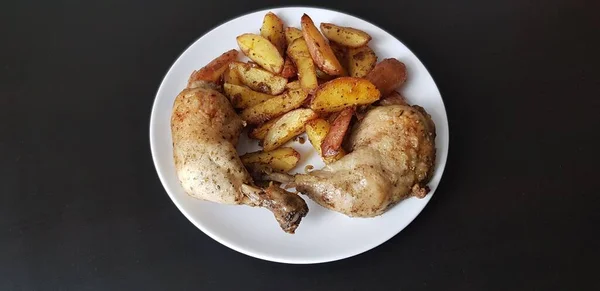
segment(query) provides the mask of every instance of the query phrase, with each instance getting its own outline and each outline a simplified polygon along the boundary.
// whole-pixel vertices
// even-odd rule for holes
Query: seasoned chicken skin
[[[184,89],[175,99],[171,120],[174,157],[177,174],[181,184],[186,193],[196,198],[224,204],[240,204],[267,208],[273,213],[284,231],[293,233],[308,210],[305,201],[297,195],[275,187],[264,189],[254,186],[252,179],[242,163],[235,148],[240,134],[244,126],[243,122],[236,113],[226,97],[214,89],[213,83],[201,81],[192,83],[189,88]]]
[[[299,174],[294,177],[292,185],[322,206],[353,217],[370,217],[379,215],[386,211],[389,207],[410,196],[424,197],[428,191],[427,185],[433,173],[435,158],[435,128],[430,116],[419,106],[391,105],[376,107],[369,111],[361,122],[357,123],[350,136],[348,142],[351,152],[344,157],[320,170],[313,171],[308,174]]]

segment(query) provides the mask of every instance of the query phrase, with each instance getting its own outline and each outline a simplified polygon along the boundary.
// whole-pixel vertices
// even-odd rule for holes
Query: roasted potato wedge
[[[273,95],[265,94],[260,92],[254,91],[244,86],[236,85],[228,83],[224,83],[223,87],[225,95],[229,98],[234,108],[242,109],[256,105],[262,102],[274,97]]]
[[[228,66],[228,67],[223,74],[223,82],[235,85],[243,85],[243,83],[237,72],[228,68],[231,66]]]
[[[282,147],[269,152],[259,151],[245,154],[239,157],[243,164],[248,168],[254,168],[266,166],[278,172],[287,172],[295,167],[300,159],[300,154],[292,148],[288,147]]]
[[[370,104],[376,101],[380,98],[380,92],[371,82],[365,79],[350,77],[340,77],[321,85],[317,90],[314,97],[311,102],[310,108],[318,112],[336,112],[348,107],[353,107],[359,105]]]
[[[300,108],[286,113],[273,124],[268,131],[262,143],[264,151],[270,151],[277,148],[303,132],[304,132],[306,123],[310,120],[318,118],[317,113],[310,109]]]
[[[321,152],[323,157],[329,157],[336,156],[339,152],[345,135],[347,131],[354,112],[354,108],[344,108],[336,117],[332,123],[329,131],[323,141],[321,145]]]
[[[297,75],[297,71],[296,67],[293,62],[289,57],[290,56],[286,56],[284,64],[284,67],[281,73],[281,76],[285,78],[292,78],[296,76]]]
[[[282,20],[278,16],[271,12],[270,12],[265,15],[260,31],[260,35],[267,39],[276,47],[282,57],[284,55],[286,47],[286,38],[284,30],[284,25]]]
[[[356,48],[366,45],[371,39],[371,36],[365,32],[354,28],[338,26],[334,24],[328,23],[321,23],[320,26],[321,31],[326,38],[333,42],[335,42],[347,47]]]
[[[311,56],[318,68],[330,75],[336,76],[345,74],[344,69],[336,57],[328,43],[315,26],[312,20],[308,15],[304,14],[301,18],[301,23],[303,35],[309,50]]]
[[[268,131],[271,127],[280,117],[276,117],[256,127],[250,131],[249,130],[248,136],[253,139],[262,140],[264,139]]]
[[[300,29],[292,27],[288,27],[285,29],[285,33],[286,41],[288,46],[296,39],[301,38],[303,37],[302,32]]]
[[[345,47],[342,46],[334,42],[330,42],[330,47],[331,47],[334,54],[342,66],[346,74],[348,73],[348,58],[347,53],[349,48]]]
[[[192,73],[188,81],[188,87],[193,83],[197,81],[206,81],[215,83],[219,83],[223,74],[228,67],[230,63],[234,61],[238,58],[239,52],[234,49],[226,52],[212,61],[202,68]]]
[[[258,68],[246,63],[236,62],[232,62],[230,65],[230,71],[237,73],[242,83],[252,89],[256,91],[272,95],[277,95],[283,92],[287,83],[287,79],[281,76],[276,75],[268,71]]]
[[[401,86],[405,82],[407,78],[407,74],[406,67],[403,63],[393,58],[389,58],[385,59],[379,63],[369,72],[365,78],[375,85],[380,92],[383,97],[387,96]]]
[[[301,106],[309,96],[305,90],[301,89],[296,89],[287,91],[283,94],[274,97],[251,107],[244,109],[239,116],[248,123],[254,125],[259,124],[284,114]]]
[[[332,50],[337,59],[339,60],[343,67],[344,66],[345,66],[346,61],[346,57],[348,48],[346,47],[344,47],[334,42],[331,42],[329,43]]]
[[[241,35],[236,38],[239,47],[246,56],[266,70],[273,73],[278,74],[282,71],[284,63],[283,57],[279,52],[276,46],[272,44],[269,40],[259,35],[247,33]]]
[[[318,69],[316,69],[316,75],[319,80],[322,80],[327,81],[331,80],[335,78],[335,76],[333,76],[329,75]]]
[[[326,119],[329,123],[330,124],[332,123],[339,114],[339,110],[338,112],[326,113],[321,113],[321,116]]]
[[[358,48],[352,48],[348,49],[347,56],[347,64],[348,72],[349,76],[361,78],[366,76],[369,72],[373,70],[377,62],[377,56],[371,48],[367,46],[363,46]]]
[[[335,156],[329,156],[325,157],[322,155],[321,146],[327,135],[330,130],[330,124],[324,119],[319,118],[310,121],[306,123],[305,130],[309,140],[314,148],[319,154],[323,159],[326,164],[331,163],[339,159],[345,155],[345,152],[343,148],[340,148]]]
[[[297,38],[292,44],[288,46],[287,53],[292,60],[296,66],[301,87],[309,92],[313,92],[318,86],[314,62],[310,55],[306,41],[302,38]]]
[[[300,89],[301,87],[300,82],[298,80],[294,80],[296,81],[288,82],[286,85],[286,89]]]

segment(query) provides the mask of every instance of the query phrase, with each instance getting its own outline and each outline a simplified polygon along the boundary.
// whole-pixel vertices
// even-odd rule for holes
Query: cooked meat
[[[175,165],[180,183],[187,194],[196,198],[224,204],[239,204],[264,207],[272,211],[284,231],[293,233],[308,210],[305,201],[297,195],[283,190],[279,191],[269,188],[264,190],[254,186],[252,179],[240,160],[235,147],[238,137],[244,126],[243,122],[236,113],[226,97],[214,89],[214,85],[209,82],[200,81],[190,84],[191,88],[184,89],[175,99],[171,120],[171,124]]]
[[[428,193],[427,185],[433,172],[435,159],[435,127],[429,115],[419,106],[390,105],[377,107],[367,112],[365,118],[355,126],[349,139],[350,153],[339,160],[326,166],[324,169],[296,175],[291,186],[306,194],[320,205],[353,217],[370,217],[379,215],[398,202],[410,196],[423,197]],[[275,180],[287,180],[281,176]]]
[[[378,101],[378,105],[384,106],[391,105],[409,105],[406,101],[406,99],[399,92],[395,91],[394,91],[388,95],[384,98]]]

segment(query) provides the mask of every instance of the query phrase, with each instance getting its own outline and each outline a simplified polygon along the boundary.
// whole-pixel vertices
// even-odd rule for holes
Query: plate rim
[[[213,27],[205,32],[194,40],[181,51],[166,71],[157,90],[152,104],[149,128],[149,133],[150,148],[154,167],[165,192],[181,213],[195,226],[205,234],[219,243],[233,250],[250,257],[272,262],[291,264],[318,264],[332,262],[349,258],[365,253],[381,245],[397,235],[413,222],[427,206],[440,184],[444,174],[450,149],[450,126],[447,112],[443,97],[435,80],[427,67],[414,51],[393,34],[377,25],[358,16],[339,10],[315,6],[273,6],[266,8],[256,9],[252,11],[232,17]],[[264,254],[258,254],[237,246],[222,238],[208,230],[201,224],[191,217],[192,216],[174,196],[167,186],[167,179],[157,165],[157,155],[155,146],[158,138],[156,131],[156,115],[158,99],[164,89],[165,81],[173,68],[180,60],[183,55],[197,42],[202,38],[230,22],[248,15],[260,12],[267,12],[271,10],[281,10],[283,9],[301,9],[320,10],[331,13],[337,13],[355,18],[368,23],[391,36],[405,47],[423,66],[425,70],[430,77],[439,95],[441,102],[447,127],[445,148],[446,152],[443,160],[439,160],[438,168],[436,170],[440,171],[440,177],[435,190],[429,194],[426,202],[413,216],[406,220],[406,225],[390,235],[378,242],[367,245],[360,251],[353,253],[341,253],[338,255],[329,256],[322,259],[292,259]]]

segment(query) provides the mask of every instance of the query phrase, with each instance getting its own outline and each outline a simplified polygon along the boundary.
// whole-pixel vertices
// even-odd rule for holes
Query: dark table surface
[[[245,13],[277,5],[276,1],[112,1],[14,1],[0,6],[0,290],[379,290],[600,290],[597,274],[600,255],[598,248],[600,226],[598,161],[600,114],[600,22],[598,1],[444,1],[395,1],[394,5],[365,1],[338,2],[327,6],[364,18],[393,33],[417,54],[436,80],[446,104],[451,130],[450,150],[447,168],[435,196],[416,220],[397,236],[372,251],[342,261],[316,265],[286,265],[257,260],[226,248],[199,231],[175,207],[159,182],[151,159],[148,134],[150,110],[157,87],[175,58],[193,41],[218,24]],[[324,6],[323,2],[304,1],[305,6]]]

